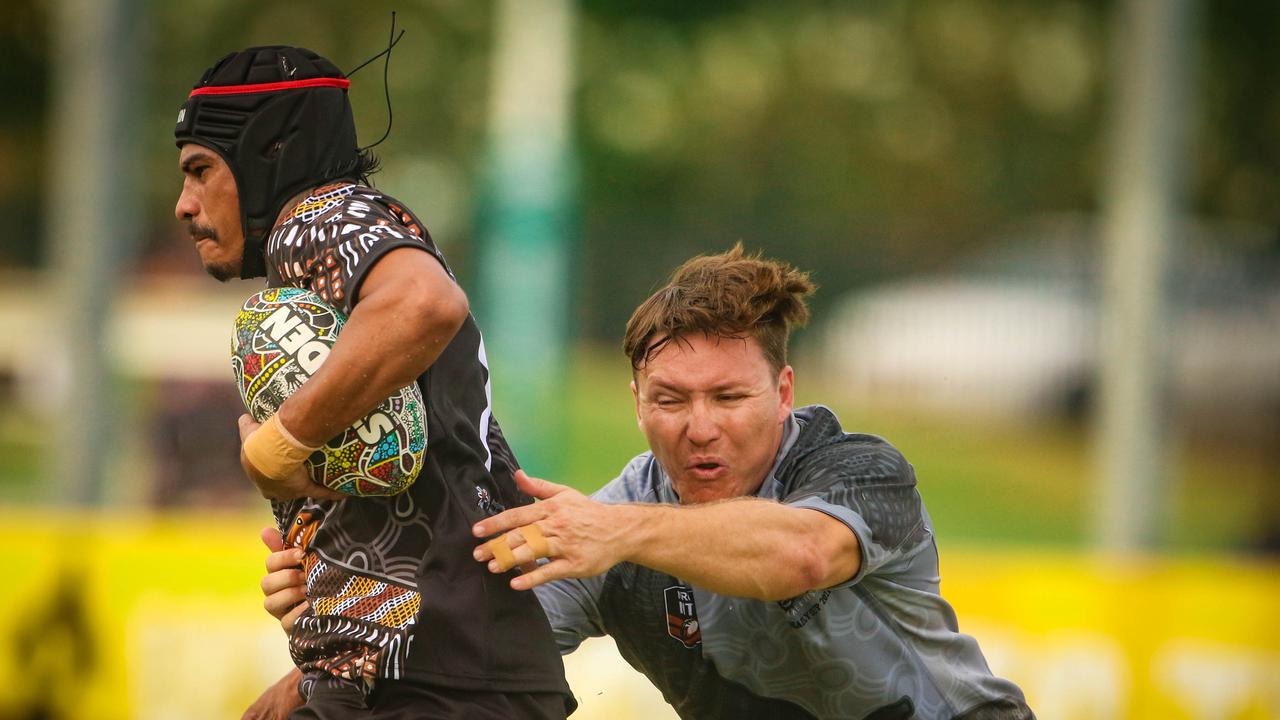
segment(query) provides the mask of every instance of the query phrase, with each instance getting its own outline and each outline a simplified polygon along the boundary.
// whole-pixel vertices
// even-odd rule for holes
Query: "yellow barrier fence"
[[[269,518],[234,515],[96,516],[0,511],[0,539],[9,550],[9,581],[0,596],[0,675],[0,717],[131,718],[234,718],[290,665],[281,630],[262,610],[259,586],[265,552],[256,537]],[[959,615],[962,630],[978,637],[995,671],[1020,683],[1043,720],[1280,720],[1280,565],[1219,558],[1135,558],[1121,563],[1068,552],[948,548],[943,546],[943,590]],[[581,700],[580,720],[673,717],[641,676],[624,665],[607,641],[593,641],[566,661],[571,683]]]

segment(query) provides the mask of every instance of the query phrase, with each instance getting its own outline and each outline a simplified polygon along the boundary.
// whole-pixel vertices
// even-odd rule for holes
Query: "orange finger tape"
[[[507,543],[507,534],[502,535],[487,542],[486,546],[490,549],[499,565],[500,570],[504,572],[516,566],[516,561],[511,549]]]
[[[534,559],[550,557],[549,544],[539,527],[532,523],[528,525],[520,527],[519,530],[532,551],[534,552]]]

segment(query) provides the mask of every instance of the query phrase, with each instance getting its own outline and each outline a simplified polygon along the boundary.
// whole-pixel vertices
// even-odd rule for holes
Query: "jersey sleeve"
[[[797,481],[781,501],[789,506],[817,510],[842,522],[856,535],[861,555],[859,570],[850,580],[838,587],[854,584],[866,576],[915,553],[930,536],[922,501],[917,489],[913,468],[899,452],[879,438],[841,443],[816,452],[798,468]]]
[[[585,578],[556,580],[535,587],[534,591],[549,621],[557,647],[562,655],[570,653],[577,649],[584,640],[590,637],[599,637],[605,634],[597,602],[604,580],[604,575]]]
[[[348,316],[352,311],[362,283],[369,270],[388,252],[401,247],[412,247],[428,251],[449,270],[441,253],[421,223],[398,203],[380,194],[358,186],[345,185],[316,193],[298,206],[282,226],[273,233],[268,245],[267,261],[269,269],[282,284],[308,288]]]

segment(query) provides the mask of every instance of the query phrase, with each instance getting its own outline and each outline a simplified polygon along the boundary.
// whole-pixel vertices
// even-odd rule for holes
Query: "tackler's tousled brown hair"
[[[745,254],[739,242],[728,252],[692,258],[675,270],[669,282],[640,305],[627,322],[623,348],[630,360],[634,371],[638,371],[666,344],[689,333],[700,332],[710,337],[741,339],[749,337],[756,339],[775,374],[787,364],[787,348],[791,329],[805,324],[810,316],[805,299],[816,290],[807,273],[779,261]]]

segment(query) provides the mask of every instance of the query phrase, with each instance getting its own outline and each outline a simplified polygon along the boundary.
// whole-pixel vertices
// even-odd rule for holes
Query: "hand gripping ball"
[[[347,318],[310,291],[289,287],[265,289],[248,297],[237,315],[231,349],[234,378],[248,413],[258,422],[265,422],[323,364]],[[414,383],[401,389],[310,456],[305,463],[314,482],[353,496],[390,495],[402,492],[413,483],[423,464],[427,440],[425,406],[419,387]]]

